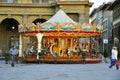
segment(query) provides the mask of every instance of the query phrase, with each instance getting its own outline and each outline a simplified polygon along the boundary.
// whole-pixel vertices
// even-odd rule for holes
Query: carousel
[[[94,25],[86,23],[82,24],[79,24],[74,21],[69,17],[67,15],[64,11],[60,9],[54,16],[47,21],[43,23],[39,23],[35,24],[33,23],[22,25],[21,23],[19,26],[20,39],[19,46],[19,57],[23,57],[26,62],[33,61],[38,61],[44,63],[82,63],[83,57],[83,53],[85,56],[85,62],[88,63],[92,63],[101,62],[101,60],[99,56],[100,55],[99,48],[99,38],[102,33],[102,26],[100,25]]]

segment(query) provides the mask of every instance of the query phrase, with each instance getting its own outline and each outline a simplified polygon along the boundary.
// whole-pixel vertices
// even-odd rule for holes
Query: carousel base
[[[70,57],[72,58],[64,57],[60,57],[56,58],[52,57],[44,57],[46,56],[41,57],[38,59],[36,59],[36,56],[30,56],[26,57],[23,61],[23,62],[28,63],[39,63],[52,64],[82,64],[83,62],[83,61],[80,57],[76,56],[78,57]],[[85,61],[85,63],[100,63],[101,61],[101,59],[97,58],[86,58]]]
[[[38,62],[42,63],[53,64],[82,64],[83,63],[82,59],[43,59]],[[86,58],[85,63],[98,63],[102,61],[99,59],[87,59]]]

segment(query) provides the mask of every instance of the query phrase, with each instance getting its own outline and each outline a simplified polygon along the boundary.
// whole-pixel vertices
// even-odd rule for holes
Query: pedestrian
[[[0,49],[0,57],[2,57],[2,49]]]
[[[103,63],[103,56],[101,51],[99,54],[99,57]]]
[[[107,63],[108,63],[108,54],[106,50],[105,48],[104,52],[103,56],[104,54],[104,62]]]
[[[84,51],[82,51],[82,63],[85,64],[86,62],[86,52]]]
[[[14,67],[15,63],[15,58],[17,54],[18,56],[18,48],[17,50],[15,45],[13,45],[10,49],[9,51],[11,59],[11,66]]]
[[[116,62],[118,59],[117,57],[118,55],[117,47],[113,47],[113,49],[111,51],[112,55],[111,53],[111,62],[109,68],[111,68],[115,65],[116,65],[116,68],[118,71],[119,67],[119,66],[115,64]]]

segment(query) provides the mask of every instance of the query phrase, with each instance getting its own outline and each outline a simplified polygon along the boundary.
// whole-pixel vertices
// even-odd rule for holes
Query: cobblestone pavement
[[[108,69],[109,63],[105,63],[89,64],[20,64],[20,63],[15,65],[15,67],[11,67],[10,64],[6,64],[2,61],[0,61],[0,80],[120,80],[120,70],[116,70],[114,66],[112,69]]]

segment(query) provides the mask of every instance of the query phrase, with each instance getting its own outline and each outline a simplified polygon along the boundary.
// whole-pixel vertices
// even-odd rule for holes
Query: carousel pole
[[[36,34],[38,41],[38,48],[37,55],[37,59],[39,59],[39,57],[38,53],[41,52],[41,42],[43,35],[44,34],[39,33],[37,34]]]
[[[19,57],[22,57],[22,35],[20,35],[19,38]]]

